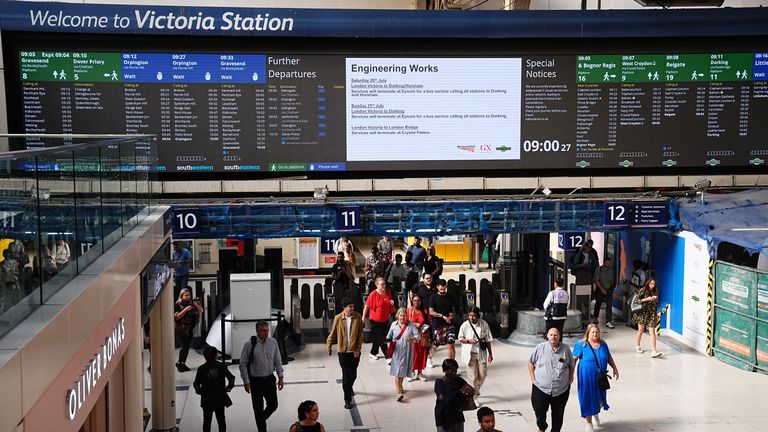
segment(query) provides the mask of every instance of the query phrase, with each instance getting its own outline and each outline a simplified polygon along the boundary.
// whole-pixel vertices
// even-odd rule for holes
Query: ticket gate
[[[498,318],[500,330],[500,337],[507,338],[511,333],[510,329],[509,310],[509,294],[505,291],[499,291],[499,307]]]
[[[470,291],[466,291],[465,294],[465,302],[466,306],[465,313],[467,313],[473,309],[475,307],[476,303],[476,294]]]

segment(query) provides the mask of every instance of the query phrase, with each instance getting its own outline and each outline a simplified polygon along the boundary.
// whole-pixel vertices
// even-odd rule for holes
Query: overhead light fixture
[[[542,190],[542,193],[547,196],[549,196],[552,192],[548,187],[544,187]]]
[[[741,231],[745,232],[764,231],[768,231],[768,227],[754,227],[756,228],[748,227],[750,228],[744,227],[746,228],[731,228],[731,231]]]

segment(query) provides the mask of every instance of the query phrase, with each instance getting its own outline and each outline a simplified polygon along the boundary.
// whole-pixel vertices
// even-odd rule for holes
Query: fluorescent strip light
[[[759,227],[757,228],[732,228],[731,231],[768,231],[768,227]]]

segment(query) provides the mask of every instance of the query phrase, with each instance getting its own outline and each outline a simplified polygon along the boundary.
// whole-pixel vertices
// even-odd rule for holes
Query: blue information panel
[[[324,255],[327,254],[335,254],[334,246],[336,239],[332,238],[321,238],[321,246],[320,253]]]
[[[200,219],[198,209],[174,209],[173,222],[173,230],[174,234],[194,234],[200,232],[200,225],[199,223]]]
[[[637,227],[664,227],[668,225],[669,217],[667,206],[665,202],[646,202],[616,203],[613,202],[604,204],[604,221],[603,225],[607,227],[622,227],[626,226]]]
[[[630,215],[632,208],[632,204],[628,203],[604,203],[604,226],[621,227],[630,225]]]
[[[337,231],[350,232],[357,231],[361,231],[361,214],[360,207],[354,206],[356,207],[341,207],[336,209],[336,225]]]
[[[164,53],[123,53],[122,58],[123,82],[154,83],[201,83],[220,84],[225,83],[248,84],[266,84],[266,55],[220,54]]]
[[[586,238],[585,233],[565,232],[563,233],[558,233],[558,247],[566,251],[574,251],[579,249],[583,245]]]
[[[768,80],[768,52],[758,52],[754,53],[753,76],[753,80],[757,81],[761,80],[765,81]]]
[[[663,227],[667,226],[669,221],[669,215],[666,203],[664,202],[641,202],[637,203],[634,203],[634,211],[632,215],[631,226],[641,226],[650,227],[654,226]]]

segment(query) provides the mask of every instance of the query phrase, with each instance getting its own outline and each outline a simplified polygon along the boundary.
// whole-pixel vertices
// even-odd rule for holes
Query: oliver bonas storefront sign
[[[118,361],[114,356],[126,337],[125,323],[125,319],[121,317],[117,321],[116,325],[100,347],[98,351],[91,359],[76,381],[71,388],[67,390],[66,397],[67,414],[69,419],[73,420],[101,378],[103,373],[113,360]]]

